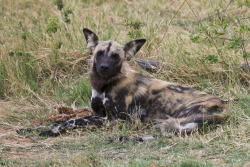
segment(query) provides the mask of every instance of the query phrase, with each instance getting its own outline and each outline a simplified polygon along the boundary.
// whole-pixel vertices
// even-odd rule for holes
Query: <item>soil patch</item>
[[[0,143],[5,146],[14,147],[26,147],[31,146],[33,145],[30,139],[18,137],[12,136],[8,136],[10,137],[6,137],[6,138],[1,140]]]
[[[71,107],[66,107],[60,106],[62,107],[59,107],[57,112],[56,113],[51,115],[52,116],[49,116],[48,120],[52,122],[61,121],[66,121],[72,118],[76,119],[84,117],[89,116],[92,114],[92,110],[88,108],[82,108],[74,109]]]

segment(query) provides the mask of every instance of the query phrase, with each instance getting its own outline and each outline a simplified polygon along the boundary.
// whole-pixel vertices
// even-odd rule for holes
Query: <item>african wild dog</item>
[[[83,32],[88,45],[89,53],[93,55],[92,60],[91,72],[90,79],[91,77],[92,92],[91,105],[94,115],[80,119],[73,119],[66,122],[64,124],[53,129],[42,133],[39,135],[50,135],[55,136],[63,132],[67,129],[73,128],[80,126],[95,124],[96,125],[103,125],[102,117],[106,117],[110,120],[119,119],[128,120],[138,116],[142,122],[154,122],[160,129],[163,134],[167,129],[175,132],[186,133],[191,132],[205,122],[210,123],[218,123],[224,121],[228,116],[229,111],[226,105],[218,97],[196,90],[192,88],[144,76],[130,68],[126,61],[130,59],[136,54],[146,41],[145,39],[141,39],[132,41],[123,46],[113,41],[99,41],[97,35],[84,27]]]

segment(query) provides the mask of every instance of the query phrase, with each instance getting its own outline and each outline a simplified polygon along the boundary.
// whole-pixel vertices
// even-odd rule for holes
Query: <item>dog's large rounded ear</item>
[[[124,46],[125,56],[126,60],[130,60],[140,49],[144,44],[146,41],[146,39],[139,39],[137,40],[136,40],[129,42]]]
[[[99,39],[98,39],[97,35],[90,30],[86,28],[83,28],[83,33],[85,37],[87,44],[87,46],[89,50],[89,54],[93,54],[93,53],[95,49],[95,48],[98,44]]]

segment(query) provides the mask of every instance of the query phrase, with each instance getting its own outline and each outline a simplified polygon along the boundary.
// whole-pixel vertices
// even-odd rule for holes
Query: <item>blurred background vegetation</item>
[[[99,0],[90,1],[86,0],[79,1],[73,0],[54,0],[53,3],[49,1],[25,1],[1,1],[1,11],[0,31],[1,35],[0,80],[0,95],[1,99],[25,97],[31,100],[48,99],[69,105],[75,102],[77,106],[88,105],[91,94],[88,78],[89,67],[87,63],[88,59],[86,45],[82,32],[83,27],[88,28],[98,34],[101,40],[115,40],[122,44],[137,38],[146,38],[147,42],[137,57],[159,61],[165,63],[170,68],[159,70],[156,74],[140,71],[149,76],[193,86],[224,98],[239,98],[247,91],[249,84],[249,71],[244,66],[248,61],[250,48],[249,41],[249,1],[222,1],[218,0],[202,1],[123,1],[111,0],[107,1]]]

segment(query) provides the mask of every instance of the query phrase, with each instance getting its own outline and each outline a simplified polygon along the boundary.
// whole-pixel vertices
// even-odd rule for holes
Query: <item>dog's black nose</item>
[[[104,71],[108,70],[109,66],[108,68],[108,65],[104,64],[102,66],[101,64],[101,69]]]

